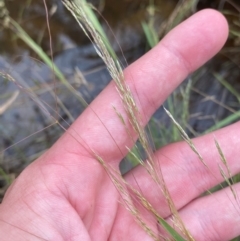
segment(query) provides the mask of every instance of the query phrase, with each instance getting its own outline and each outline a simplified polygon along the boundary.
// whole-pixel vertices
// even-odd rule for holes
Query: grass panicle
[[[236,200],[237,200],[237,196],[235,191],[232,185],[234,183],[230,169],[225,156],[220,146],[219,142],[215,139],[215,144],[219,154],[220,158],[221,161],[226,170],[225,172],[224,169],[219,163],[219,169],[221,174],[225,181],[228,185],[229,186],[232,193],[235,199]]]
[[[163,178],[157,167],[156,168],[153,152],[148,140],[147,134],[142,123],[141,116],[132,94],[131,91],[126,82],[124,76],[121,66],[117,59],[112,57],[111,53],[109,53],[108,49],[100,32],[94,26],[93,22],[88,17],[86,9],[87,9],[87,4],[85,1],[73,0],[71,1],[63,0],[63,3],[72,14],[75,18],[84,32],[93,43],[98,54],[103,60],[107,66],[108,70],[116,85],[117,90],[122,100],[123,105],[125,109],[130,125],[134,132],[134,135],[137,135],[140,142],[146,154],[147,158],[145,162],[139,159],[139,163],[143,165],[152,178],[158,185],[166,198],[167,202],[172,213],[176,220],[178,221],[177,226],[181,227],[181,230],[183,230],[183,235],[189,240],[194,240],[190,234],[185,227],[179,216],[176,208],[169,193]],[[119,179],[114,179],[113,181],[115,185],[121,194],[125,193],[122,188],[118,186]],[[102,159],[98,156],[96,156],[97,160],[102,164],[109,174],[109,169],[107,169]],[[132,212],[137,220],[138,218],[135,211]],[[147,232],[152,238],[152,233],[148,230]],[[123,119],[119,113],[118,114],[123,123]],[[127,201],[124,199],[125,203]],[[145,226],[141,224],[142,227]]]
[[[165,111],[170,118],[176,126],[181,134],[182,138],[185,140],[192,150],[198,157],[201,162],[207,167],[207,165],[203,159],[202,155],[200,153],[195,146],[193,142],[189,137],[182,127],[181,126],[175,119],[171,113],[164,107],[163,107]]]
[[[113,105],[113,109],[120,120],[121,124],[125,126],[127,133],[132,143],[133,147],[126,147],[134,163],[142,165],[146,170],[159,189],[163,194],[172,216],[171,220],[173,225],[168,224],[165,220],[145,197],[142,193],[131,186],[126,182],[121,173],[105,162],[101,156],[93,150],[89,148],[97,160],[102,166],[109,176],[122,198],[123,204],[146,233],[155,241],[164,240],[187,241],[193,241],[194,239],[185,226],[172,199],[171,195],[166,184],[161,170],[161,166],[156,164],[160,160],[156,160],[150,139],[147,132],[144,127],[141,114],[135,101],[132,93],[125,79],[123,70],[115,52],[114,51],[94,12],[95,8],[85,0],[62,0],[63,3],[72,14],[86,35],[94,45],[96,51],[105,63],[110,74],[115,83],[118,92],[123,104],[126,113],[122,114]],[[0,17],[4,28],[9,28],[22,40],[51,68],[58,79],[86,106],[86,103],[79,92],[74,89],[54,63],[42,49],[41,47],[36,44],[17,22],[10,17],[5,5],[4,1],[0,1]],[[153,19],[148,22],[143,22],[142,26],[149,43],[151,47],[155,46],[160,38],[168,32],[190,14],[198,2],[198,0],[181,0],[168,19],[160,27],[159,31],[155,31]],[[170,110],[163,108],[173,123],[172,134],[174,141],[178,141],[180,134],[204,166],[208,168],[200,153],[183,128],[182,123],[186,126],[189,115],[188,109],[190,92],[192,89],[192,84],[190,80],[185,89],[181,89],[180,92],[183,98],[183,110],[180,123],[178,123],[171,113],[174,113],[174,97],[168,99],[167,103]],[[238,203],[238,198],[233,186],[234,180],[225,156],[217,140],[214,141],[221,160],[222,165],[219,164],[219,170],[223,178],[230,188],[235,199]],[[4,72],[0,72],[0,74],[3,78],[15,83],[19,88],[29,92],[30,96],[42,109],[49,116],[56,121],[52,124],[57,124],[66,130],[48,111],[47,109],[34,93],[30,91],[29,86],[25,83],[18,84],[13,76]],[[18,96],[19,91],[16,91],[4,104],[0,106],[0,115],[5,112]],[[239,93],[232,88],[220,75],[214,74],[217,79],[239,100]],[[136,207],[140,204],[142,208],[148,212],[154,220],[154,225],[143,216],[142,212]],[[170,235],[170,239],[160,235],[156,227],[156,223]],[[146,155],[146,160],[141,159],[141,150],[136,143],[136,135],[140,144]],[[74,119],[58,98],[56,98],[62,109],[69,115],[71,120]],[[239,112],[233,112],[232,118],[239,118]],[[225,119],[224,121],[218,123],[218,127],[225,124],[229,120]],[[77,73],[79,77],[84,79],[81,73],[77,68]],[[6,175],[0,167],[0,175]],[[56,95],[53,91],[51,94]]]

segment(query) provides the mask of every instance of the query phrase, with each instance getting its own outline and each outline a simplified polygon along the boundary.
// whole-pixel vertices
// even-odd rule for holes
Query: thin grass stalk
[[[19,94],[19,93],[18,89],[17,91],[15,91],[12,95],[6,102],[1,105],[0,106],[0,116],[12,105],[17,98]]]
[[[225,80],[223,76],[217,73],[213,73],[214,76],[225,88],[237,98],[238,102],[240,102],[240,93],[230,84]]]
[[[22,28],[17,22],[10,18],[10,22],[12,26],[13,27],[9,27],[17,34],[17,36],[25,42],[39,57],[43,60],[46,65],[50,67],[59,79],[68,90],[76,96],[76,97],[80,102],[82,105],[86,107],[87,105],[85,101],[79,92],[72,87],[68,82],[62,73],[59,69],[51,60],[45,53],[40,46],[35,43],[31,38]]]
[[[202,155],[200,153],[197,149],[192,141],[187,134],[183,129],[180,124],[176,121],[172,114],[164,107],[164,109],[167,114],[176,126],[181,134],[182,138],[185,140],[192,150],[198,157],[201,162],[207,167],[207,165],[203,159]]]
[[[29,94],[31,99],[35,101],[46,114],[47,118],[48,116],[49,118],[50,114],[49,112],[41,102],[36,94],[33,92],[28,91],[30,89],[30,88],[27,84],[27,83],[22,81],[21,80],[22,84],[20,84],[16,81],[14,77],[13,77],[7,73],[5,73],[1,71],[0,72],[0,76],[5,79],[14,83],[20,88],[18,89],[23,89],[27,90]]]
[[[68,82],[63,74],[59,69],[43,50],[24,30],[16,21],[9,16],[9,13],[5,5],[4,1],[0,1],[0,16],[2,19],[2,26],[11,30],[26,44],[36,53],[49,68],[53,70],[54,73],[66,88],[74,95],[84,107],[88,106],[86,102],[79,92],[72,87]]]
[[[132,215],[134,218],[148,235],[154,239],[152,240],[159,241],[159,235],[154,232],[146,223],[141,216],[141,215],[137,209],[134,205],[132,201],[132,199],[127,189],[128,184],[127,184],[123,178],[120,173],[115,170],[110,166],[106,164],[106,163],[98,154],[93,151],[94,155],[99,162],[108,174],[116,188],[119,192],[126,208]],[[132,189],[132,188],[130,189],[135,191],[136,190]]]
[[[163,24],[161,24],[159,31],[159,36],[162,37],[166,34],[173,28],[179,24],[181,22],[195,9],[197,4],[199,0],[180,0],[179,2],[170,16]]]
[[[221,161],[226,169],[227,173],[224,170],[220,164],[219,165],[219,169],[221,174],[225,181],[228,185],[229,186],[231,191],[233,195],[235,200],[237,200],[237,196],[235,191],[232,185],[232,183],[234,183],[230,169],[225,156],[220,146],[219,142],[215,139],[215,144],[219,154]]]
[[[229,187],[239,207],[239,205],[240,205],[235,191],[231,183],[234,183],[230,169],[224,154],[217,140],[215,138],[215,144],[219,154],[221,162],[222,162],[225,167],[227,171],[227,174],[224,170],[221,165],[219,165],[219,169],[221,176],[222,176]],[[192,141],[187,134],[180,125],[174,118],[169,111],[164,108],[166,112],[175,125],[178,127],[179,131],[181,134],[183,139],[185,140],[192,150],[198,157],[198,158],[213,176],[214,177],[217,179],[216,175],[215,175],[205,162],[197,149]],[[224,188],[222,184],[218,185],[223,189]],[[212,193],[208,190],[207,189],[207,193],[211,194]],[[230,182],[229,180],[230,178]]]
[[[141,116],[133,97],[131,92],[125,81],[123,72],[121,68],[120,64],[117,59],[113,59],[106,46],[101,36],[92,23],[91,20],[88,19],[87,12],[85,12],[86,5],[86,1],[73,1],[63,0],[62,2],[75,18],[79,25],[83,30],[86,35],[94,44],[96,50],[99,55],[105,63],[111,76],[115,82],[117,90],[122,100],[122,102],[128,117],[128,120],[136,135],[138,135],[141,144],[147,156],[147,162],[140,162],[144,166],[155,182],[156,182],[163,192],[168,204],[171,211],[173,215],[178,222],[178,227],[180,227],[183,232],[184,236],[186,236],[188,240],[194,240],[190,234],[185,227],[179,216],[176,208],[169,193],[163,178],[160,171],[160,177],[155,165],[155,161],[153,157],[153,153],[149,144],[148,140],[147,135],[142,124]],[[99,161],[101,157],[97,156],[96,157]],[[99,163],[103,165],[103,161]]]
[[[205,130],[203,134],[206,134],[221,128],[230,124],[240,119],[240,111],[237,111],[237,112],[233,114],[218,122],[213,126],[206,130]]]
[[[184,88],[179,89],[181,90],[181,94],[183,98],[183,103],[182,118],[183,126],[187,126],[189,115],[189,110],[190,96],[192,84],[192,80],[190,78],[187,84],[186,88],[182,89]]]

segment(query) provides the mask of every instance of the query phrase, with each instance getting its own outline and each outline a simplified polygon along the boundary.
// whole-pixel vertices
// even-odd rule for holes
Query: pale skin
[[[123,112],[122,102],[112,82],[106,88],[55,144],[52,148],[28,167],[21,174],[8,190],[0,207],[0,239],[6,241],[45,240],[58,241],[62,240],[75,241],[119,241],[152,240],[141,228],[124,208],[119,194],[109,177],[92,154],[89,147],[97,153],[112,167],[118,168],[120,161],[127,152],[126,146],[131,147],[132,143],[112,106]],[[240,143],[239,132],[240,122],[232,125],[208,135],[195,139],[194,143],[201,153],[211,172],[201,163],[185,142],[170,144],[156,152],[156,157],[160,161],[163,174],[173,199],[186,226],[197,241],[206,240],[225,241],[240,235],[240,210],[229,188],[223,190],[207,197],[198,197],[206,190],[214,186],[222,181],[218,166],[219,158],[214,142],[214,137],[219,141],[228,161],[232,174],[240,172],[239,156],[240,152],[239,147]],[[167,97],[184,79],[187,75],[197,69],[217,53],[222,47],[226,40],[228,33],[228,24],[221,14],[213,10],[204,10],[194,15],[171,31],[156,47],[125,70],[125,78],[132,91],[145,123]],[[163,217],[170,221],[170,214],[163,197],[142,167],[138,167],[124,176],[125,180],[141,191]],[[234,188],[236,193],[240,193],[240,185],[236,184]],[[156,225],[145,219],[156,232]]]

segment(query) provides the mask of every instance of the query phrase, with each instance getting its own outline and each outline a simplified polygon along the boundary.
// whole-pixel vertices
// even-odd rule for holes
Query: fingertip
[[[215,39],[218,44],[219,49],[222,48],[226,41],[228,37],[229,31],[229,27],[228,22],[224,15],[220,12],[214,9],[205,9],[198,12],[197,12],[195,17],[197,17],[201,20],[198,20],[206,23],[207,30],[208,29],[212,29],[213,39]]]
[[[198,68],[211,58],[222,48],[226,41],[228,36],[228,24],[226,18],[219,12],[215,10],[211,9],[206,9],[198,12],[180,24],[167,34],[164,38],[160,43],[160,45],[163,45],[181,55],[185,61],[188,65],[188,71],[191,72]]]

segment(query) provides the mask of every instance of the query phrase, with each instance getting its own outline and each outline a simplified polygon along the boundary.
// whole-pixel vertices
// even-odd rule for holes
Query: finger
[[[194,139],[193,142],[206,163],[207,167],[200,161],[198,157],[191,149],[188,144],[184,142],[174,143],[159,150],[156,154],[156,159],[157,161],[156,168],[160,167],[166,184],[176,206],[179,209],[206,191],[218,184],[224,181],[224,179],[221,175],[219,165],[223,167],[223,168],[228,178],[228,173],[221,160],[215,142],[215,138],[217,139],[226,158],[228,167],[232,175],[234,175],[240,172],[240,165],[238,159],[240,152],[239,148],[237,148],[240,144],[239,132],[240,122],[237,123],[208,135]],[[159,212],[162,216],[167,217],[170,213],[169,208],[167,208],[166,200],[163,196],[158,187],[143,167],[139,166],[127,174],[125,178],[129,184],[140,190],[143,194]]]
[[[233,194],[229,187],[216,193],[195,200],[180,211],[180,215],[184,223],[190,232],[193,236],[195,240],[202,241],[208,240],[221,241],[226,241],[231,240],[236,237],[240,235],[240,215],[239,196],[235,199]],[[240,191],[240,184],[237,184],[232,187],[238,194]]]
[[[156,47],[126,69],[124,73],[126,81],[130,88],[136,100],[139,109],[142,116],[147,117],[143,120],[145,124],[156,109],[188,74],[203,64],[219,51],[226,40],[228,29],[225,18],[219,13],[213,10],[205,10],[196,14],[181,24],[169,33]],[[61,155],[67,152],[74,153],[81,155],[89,155],[90,148],[103,157],[105,161],[111,162],[118,166],[120,160],[127,152],[126,146],[131,147],[134,143],[129,137],[124,126],[115,112],[114,107],[120,112],[126,121],[127,118],[120,98],[113,81],[106,88],[76,121],[55,147],[54,151]]]

